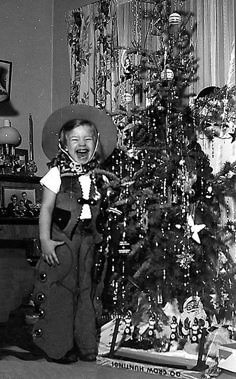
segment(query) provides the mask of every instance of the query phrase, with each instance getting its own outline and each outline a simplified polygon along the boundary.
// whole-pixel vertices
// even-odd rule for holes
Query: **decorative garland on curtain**
[[[111,80],[112,64],[111,44],[112,42],[112,28],[110,0],[104,0],[74,10],[67,15],[68,39],[68,44],[70,60],[71,76],[71,96],[70,101],[72,104],[81,103],[85,103],[99,107],[109,109],[109,89]]]

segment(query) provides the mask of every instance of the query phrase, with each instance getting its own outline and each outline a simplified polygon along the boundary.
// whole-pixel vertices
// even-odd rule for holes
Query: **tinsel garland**
[[[205,96],[197,98],[193,103],[192,108],[193,115],[195,120],[196,129],[200,132],[204,132],[207,138],[212,139],[215,137],[222,138],[230,138],[230,134],[234,142],[235,138],[236,110],[236,86],[230,87],[224,86],[221,88],[213,87],[212,92]]]

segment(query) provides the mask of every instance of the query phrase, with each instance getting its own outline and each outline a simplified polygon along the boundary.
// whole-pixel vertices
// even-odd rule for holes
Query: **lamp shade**
[[[19,146],[21,142],[21,136],[19,132],[13,127],[11,127],[11,124],[9,120],[4,120],[4,125],[2,126],[0,126],[0,145],[9,144],[7,145]]]

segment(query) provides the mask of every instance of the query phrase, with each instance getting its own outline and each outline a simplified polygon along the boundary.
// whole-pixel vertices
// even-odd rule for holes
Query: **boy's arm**
[[[59,264],[59,261],[55,251],[56,247],[63,244],[65,242],[53,241],[51,238],[51,231],[52,215],[55,204],[56,198],[56,194],[52,191],[45,187],[44,187],[42,200],[42,204],[40,209],[39,222],[39,233],[42,252],[42,258],[50,265],[54,265],[55,263]]]
[[[39,226],[40,240],[49,240],[51,237],[51,231],[52,213],[55,205],[56,195],[55,193],[50,190],[46,187],[44,187],[43,191],[42,202],[40,210],[39,221]]]

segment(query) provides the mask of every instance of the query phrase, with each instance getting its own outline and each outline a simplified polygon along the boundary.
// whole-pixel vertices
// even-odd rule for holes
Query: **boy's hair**
[[[80,120],[74,119],[69,121],[63,125],[60,131],[60,135],[59,140],[61,144],[61,145],[64,149],[66,146],[66,133],[69,132],[75,128],[81,126],[86,126],[84,125],[91,127],[91,128],[93,131],[95,136],[97,137],[98,133],[96,128],[94,124],[90,122],[85,120]]]
[[[59,138],[59,143],[62,148],[62,149],[66,149],[66,133],[72,130],[76,127],[83,126],[88,126],[92,128],[94,132],[95,137],[98,138],[96,151],[93,158],[94,159],[99,163],[100,163],[104,160],[104,156],[102,146],[100,142],[98,132],[96,127],[92,122],[85,120],[72,119],[63,125],[60,131]],[[66,157],[62,150],[59,149],[58,155],[48,164],[49,167],[54,166],[56,162],[56,164],[60,163],[60,159],[64,161]]]

